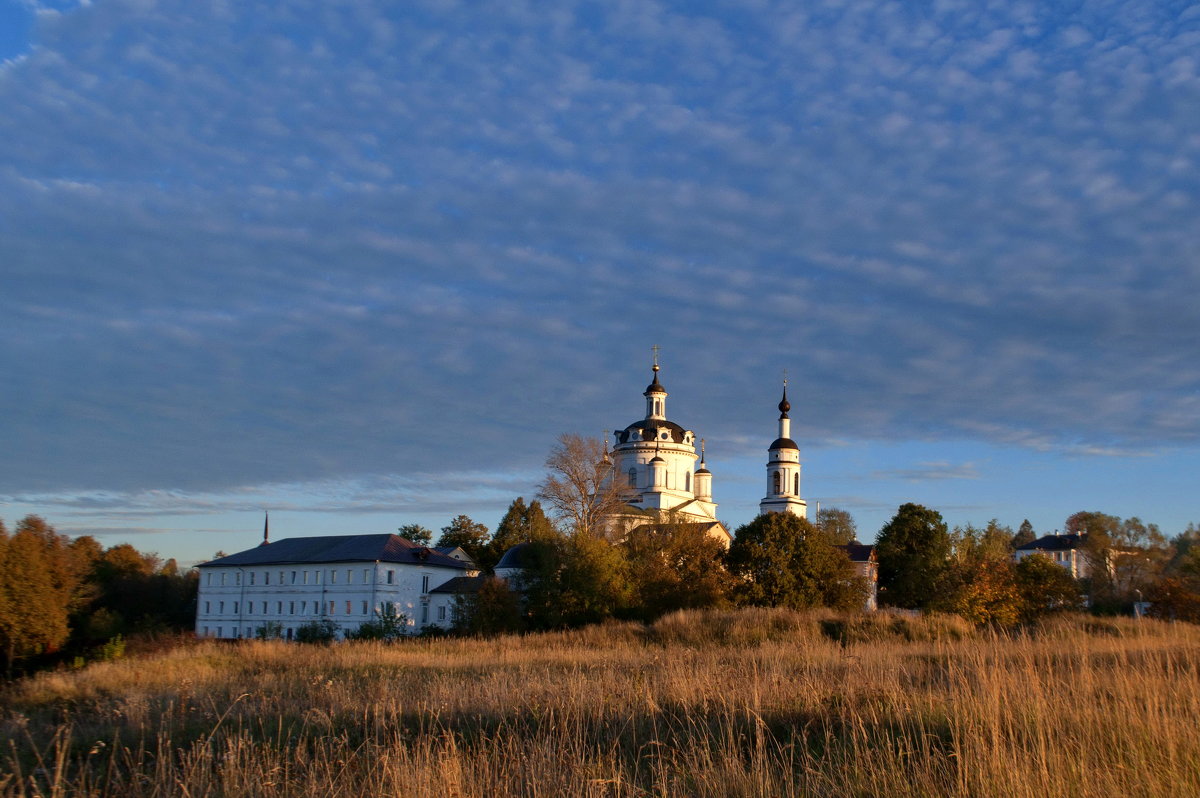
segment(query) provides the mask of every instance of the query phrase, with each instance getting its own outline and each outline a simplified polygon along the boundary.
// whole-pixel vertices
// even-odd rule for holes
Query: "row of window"
[[[202,626],[199,633],[203,637],[224,637],[225,626],[208,627]],[[255,636],[253,628],[248,626],[243,628],[235,627],[230,627],[230,634],[236,638],[251,638]],[[447,618],[447,609],[445,605],[437,607],[437,618],[439,622],[445,622]],[[294,636],[294,630],[291,626],[284,630],[285,639],[292,640]],[[424,606],[422,614],[422,623],[428,623],[428,607]]]
[[[772,493],[778,495],[783,493],[782,486],[782,479],[781,472],[777,470],[773,472]],[[798,496],[800,491],[799,485],[800,483],[800,476],[798,472],[793,475],[794,478],[792,494]]]
[[[627,471],[628,487],[633,488],[637,488],[637,469],[632,467]],[[689,471],[684,471],[684,483],[683,490],[687,491],[691,491],[691,483],[692,473]],[[666,487],[671,488],[670,481],[670,475],[668,475],[668,483]],[[648,483],[647,487],[655,487]]]
[[[277,585],[304,585],[313,584],[322,584],[322,577],[326,580],[325,584],[338,584],[340,569],[319,569],[311,571],[307,570],[277,571]],[[256,585],[261,572],[261,584],[267,586],[272,584],[272,570],[247,571],[248,585]],[[371,584],[372,568],[363,568],[361,579],[363,584]],[[344,584],[353,584],[355,569],[347,568],[344,572]],[[385,574],[386,584],[395,584],[395,571],[389,568]],[[221,586],[227,585],[227,578],[231,572],[223,570],[217,575]],[[242,585],[242,571],[232,571],[234,585]],[[206,575],[206,585],[213,585],[214,573],[210,570]]]
[[[287,601],[289,615],[302,615],[309,614],[309,607],[311,603],[311,614],[320,615],[324,611],[330,615],[337,614],[338,602],[333,600],[327,602],[301,600],[301,601]],[[270,601],[246,601],[246,615],[253,615],[257,612],[263,615],[271,614]],[[217,614],[225,614],[227,601],[220,601],[216,602],[204,601],[204,614],[211,614],[213,603],[217,605]],[[353,602],[345,599],[344,606],[344,614],[349,615],[353,613]],[[283,615],[284,601],[275,601],[275,615]],[[232,605],[232,614],[239,614],[240,602],[233,601],[228,603]],[[367,601],[362,600],[360,614],[367,615],[369,610]],[[299,613],[296,612],[299,604]]]

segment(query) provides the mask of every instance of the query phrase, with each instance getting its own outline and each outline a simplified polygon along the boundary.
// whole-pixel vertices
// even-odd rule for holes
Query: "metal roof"
[[[205,563],[200,566],[242,566],[361,561],[375,561],[436,566],[466,569],[468,564],[394,534],[381,533],[375,534],[289,538],[263,545]]]

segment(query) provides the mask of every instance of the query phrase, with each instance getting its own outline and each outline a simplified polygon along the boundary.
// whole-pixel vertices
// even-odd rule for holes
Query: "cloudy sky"
[[[1044,533],[1081,508],[1144,518],[1174,535],[1200,512],[1200,5],[1149,0],[1058,3],[968,0],[925,2],[458,2],[109,0],[0,0],[0,518],[38,512],[67,534],[90,533],[189,561],[254,545],[270,508],[273,536],[389,531],[414,520],[437,529],[460,511],[493,525],[515,495],[531,496],[547,451],[563,431],[599,435],[640,418],[652,344],[660,344],[669,415],[706,439],[720,514],[732,526],[752,519],[765,487],[765,446],[774,438],[781,374],[787,370],[807,499],[851,510],[868,541],[904,500],[937,507],[951,523],[1030,520]]]

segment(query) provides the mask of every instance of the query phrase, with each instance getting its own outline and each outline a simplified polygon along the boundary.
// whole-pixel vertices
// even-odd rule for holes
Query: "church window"
[[[637,487],[637,476],[635,468],[630,468],[628,472],[628,486],[632,488]]]
[[[781,475],[779,471],[775,471],[773,474],[773,494],[781,494]]]
[[[684,491],[691,491],[691,472],[685,472],[685,478]]]
[[[799,475],[798,473],[794,475],[794,487],[793,491],[794,495],[799,496],[800,491],[799,490]]]

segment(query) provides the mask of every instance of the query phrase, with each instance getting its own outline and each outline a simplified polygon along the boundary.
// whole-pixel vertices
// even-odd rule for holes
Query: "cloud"
[[[767,5],[567,4],[546,15],[524,7],[250,2],[220,6],[169,1],[96,3],[39,17],[34,49],[0,75],[0,254],[7,272],[0,312],[14,331],[0,347],[10,389],[0,393],[4,482],[21,492],[181,490],[202,497],[245,485],[343,483],[383,474],[533,473],[559,432],[613,429],[638,417],[648,344],[661,342],[674,415],[710,438],[712,458],[760,450],[782,367],[795,374],[794,416],[805,441],[937,439],[971,434],[1022,445],[1127,451],[1196,444],[1200,365],[1187,356],[1200,333],[1197,211],[1200,92],[1192,51],[1200,19],[1137,3],[1112,2],[1077,10],[990,8],[972,14],[863,1],[791,15]]]
[[[906,469],[894,469],[874,472],[869,478],[879,480],[898,479],[909,482],[922,482],[961,479],[975,480],[980,476],[977,466],[973,463],[952,463],[951,462],[919,462],[915,467]]]

